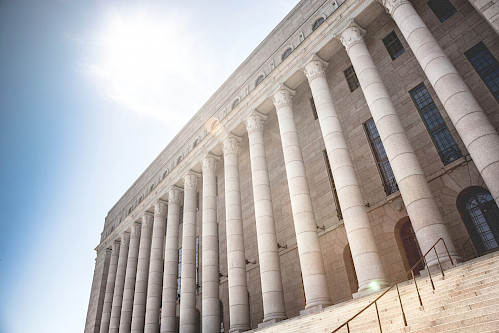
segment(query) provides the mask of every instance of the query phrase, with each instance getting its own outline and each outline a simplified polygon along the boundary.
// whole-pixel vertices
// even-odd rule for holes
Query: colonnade
[[[181,189],[174,187],[168,192],[168,201],[157,200],[153,214],[146,211],[141,222],[120,236],[121,241],[113,243],[103,305],[100,332],[176,332],[176,318],[179,216]],[[454,260],[459,259],[451,238],[418,160],[363,38],[364,31],[352,20],[338,35],[346,50],[360,83],[361,88],[385,149],[422,251],[426,252],[439,238],[443,238]],[[385,6],[402,32],[465,144],[486,184],[497,201],[499,193],[499,137],[479,105],[410,3],[405,0],[382,0]],[[316,55],[311,55],[302,68],[311,89],[341,208],[345,227],[359,284],[359,293],[368,293],[374,283],[381,287],[387,286],[387,282],[358,181],[324,70],[328,64]],[[216,165],[220,157],[208,153],[202,160],[202,175],[189,171],[184,178],[184,189],[180,313],[180,332],[196,332],[196,199],[198,180],[202,176],[202,303],[201,322],[203,333],[220,332],[220,326]],[[271,95],[277,115],[306,302],[305,308],[313,311],[331,304],[325,270],[293,108],[293,91],[282,83]],[[286,318],[284,296],[263,130],[266,116],[253,109],[244,121],[248,135],[264,318],[263,322],[276,322]],[[240,138],[230,133],[220,141],[223,148],[230,332],[241,332],[250,329],[250,322],[238,157]],[[431,257],[428,266],[438,264]]]

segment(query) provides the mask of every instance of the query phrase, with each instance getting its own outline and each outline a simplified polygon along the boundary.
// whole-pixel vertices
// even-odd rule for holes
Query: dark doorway
[[[422,256],[421,250],[414,231],[411,223],[408,217],[403,223],[400,229],[400,239],[402,243],[405,253],[407,261],[408,267],[406,267],[407,270],[414,266],[421,258]],[[418,275],[420,271],[424,269],[424,263],[420,262],[414,270],[414,274]]]
[[[344,249],[343,254],[343,258],[348,279],[350,288],[351,294],[357,293],[359,287],[358,285],[358,281],[356,273],[352,256],[349,244],[347,242],[347,244]]]

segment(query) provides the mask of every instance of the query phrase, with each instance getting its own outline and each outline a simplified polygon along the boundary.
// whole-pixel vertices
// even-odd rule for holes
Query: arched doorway
[[[346,271],[351,292],[351,294],[357,293],[359,287],[355,269],[351,252],[349,244],[347,243],[344,249],[343,253],[343,257]]]
[[[459,195],[457,201],[457,207],[464,222],[476,251],[481,255],[497,250],[499,247],[499,209],[492,196],[485,188],[474,186],[462,191]]]
[[[410,220],[407,216],[398,222],[396,229],[397,230],[396,233],[398,237],[397,241],[399,246],[399,250],[401,253],[402,259],[404,263],[405,269],[407,271],[419,261],[422,256],[422,253]],[[414,270],[414,274],[418,275],[420,271],[424,269],[424,264],[422,261]]]

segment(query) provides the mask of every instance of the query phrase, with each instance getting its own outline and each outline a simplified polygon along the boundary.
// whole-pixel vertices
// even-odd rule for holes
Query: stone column
[[[314,54],[304,68],[305,75],[307,76],[314,100],[320,125],[332,172],[344,220],[345,227],[359,284],[359,292],[378,291],[378,287],[373,290],[373,285],[383,287],[388,286],[383,269],[364,201],[340,123],[327,82],[324,67],[328,64]]]
[[[93,278],[89,303],[84,333],[94,333],[99,331],[101,320],[107,279],[111,255],[111,249],[102,249],[97,255]]]
[[[126,269],[129,249],[130,239],[130,233],[124,233],[120,235],[121,241],[118,263],[116,275],[115,286],[113,296],[113,301],[112,305],[110,325],[109,330],[110,333],[118,333],[121,313],[125,279]]]
[[[254,201],[256,226],[260,271],[264,315],[263,322],[276,322],[286,318],[280,263],[280,259],[278,251],[272,201],[263,133],[263,123],[266,117],[254,110],[246,121],[246,128],[248,132]]]
[[[241,332],[250,330],[248,292],[247,288],[246,265],[241,204],[240,187],[237,150],[239,142],[241,139],[230,134],[223,142],[225,181],[226,230],[227,244],[227,255],[228,275],[230,327],[229,332]]]
[[[120,242],[114,242],[112,246],[111,260],[107,279],[106,290],[104,301],[102,316],[101,320],[100,333],[108,333],[109,329],[113,299],[113,295],[115,287],[116,275],[118,264],[120,246]]]
[[[184,202],[183,223],[182,246],[181,281],[180,312],[180,333],[196,333],[196,323],[197,319],[196,312],[196,224],[196,209],[198,176],[190,171],[184,178]]]
[[[139,248],[140,234],[141,226],[137,224],[132,226],[131,231],[130,243],[127,262],[123,298],[119,328],[119,333],[129,333],[131,329],[132,314],[134,298],[135,287],[137,268]]]
[[[164,254],[165,262],[163,284],[162,311],[161,314],[161,333],[176,333],[176,311],[177,289],[178,259],[178,246],[179,224],[179,207],[181,194],[180,190],[174,187],[169,191],[168,204],[168,212],[165,251]]]
[[[147,333],[157,333],[159,330],[159,325],[160,315],[159,311],[161,306],[163,267],[163,258],[165,235],[167,202],[160,199],[155,203],[154,222],[152,233],[152,238],[150,260],[146,307],[145,323],[144,332]]]
[[[469,152],[483,179],[495,200],[499,205],[499,135],[463,80],[437,42],[410,2],[406,0],[382,0],[383,4],[392,16],[429,80],[446,111]]]
[[[362,36],[363,30],[353,20],[342,33],[340,38],[346,49],[356,73],[392,168],[401,194],[421,249],[423,253],[429,250],[440,237],[444,239],[453,257],[458,258],[451,238],[418,160],[393,105],[365,43]],[[437,264],[435,257],[430,257],[428,262],[430,266]],[[439,252],[445,253],[443,246],[438,246]]]
[[[203,187],[202,191],[203,195],[202,210],[202,294],[202,316],[201,321],[203,333],[215,333],[220,332],[219,284],[218,239],[217,204],[216,162],[218,158],[212,155],[208,155],[202,160],[203,179]]]
[[[315,311],[331,304],[324,265],[317,230],[303,159],[292,108],[292,96],[294,92],[282,84],[272,97],[276,108],[282,144],[286,172],[288,183],[296,237],[306,301],[305,309],[311,309],[308,311]]]
[[[136,279],[133,305],[131,331],[133,333],[140,333],[144,332],[146,301],[150,261],[151,239],[153,220],[153,214],[146,211],[142,217],[142,221],[140,241],[138,260]]]

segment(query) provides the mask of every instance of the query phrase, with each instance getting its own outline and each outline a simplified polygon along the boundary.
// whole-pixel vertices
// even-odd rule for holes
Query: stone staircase
[[[408,326],[404,325],[396,289],[390,291],[378,301],[378,306],[383,332],[416,332],[420,333],[447,332],[477,332],[481,333],[494,332],[499,332],[499,251],[486,256],[463,263],[445,272],[445,279],[440,274],[434,273],[433,279],[436,291],[432,290],[430,279],[426,277],[420,277],[416,279],[424,306],[420,306],[413,280],[400,284],[399,288]],[[359,299],[353,300],[328,307],[322,312],[289,319],[275,325],[251,331],[261,333],[272,333],[331,332],[375,299],[379,293]],[[380,333],[375,307],[373,305],[350,323],[350,333]],[[346,326],[337,332],[347,333]]]

